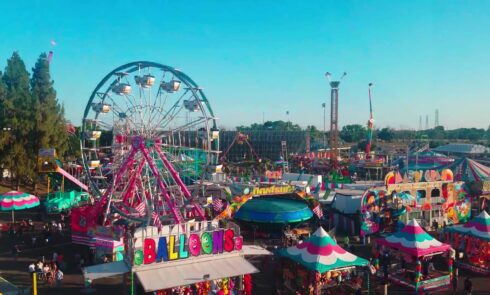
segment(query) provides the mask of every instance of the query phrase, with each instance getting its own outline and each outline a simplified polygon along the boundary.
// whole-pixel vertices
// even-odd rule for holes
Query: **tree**
[[[348,142],[352,143],[353,142],[357,142],[365,138],[366,138],[366,136],[367,132],[365,127],[359,124],[351,124],[353,125],[348,125],[344,126],[340,132],[340,138],[345,141]]]
[[[310,137],[313,139],[319,139],[323,137],[323,132],[317,129],[316,126],[312,125],[306,127],[306,132],[307,130],[310,134]]]
[[[36,155],[31,154],[29,148],[36,139],[32,137],[32,131],[35,125],[34,102],[29,90],[29,76],[24,63],[16,51],[8,61],[2,79],[5,84],[6,93],[3,105],[4,117],[1,124],[10,129],[5,136],[6,143],[0,155],[0,159],[3,164],[10,169],[18,185],[21,179],[32,178],[35,170],[35,161]]]
[[[383,128],[377,132],[378,136],[379,139],[390,142],[391,141],[394,139],[395,135],[394,131],[392,129],[388,128]]]
[[[445,139],[446,135],[445,131],[443,126],[438,126],[432,129],[428,130],[427,129],[427,134],[430,139],[433,140],[440,140]]]
[[[9,140],[10,135],[9,134],[6,119],[7,121],[7,111],[6,104],[7,106],[6,97],[6,91],[5,86],[3,82],[3,74],[0,70],[0,180],[3,179],[3,171],[5,158],[5,148]]]
[[[248,131],[265,130],[286,131],[301,131],[301,127],[298,125],[291,122],[287,122],[280,120],[278,121],[266,121],[264,124],[254,123],[249,126],[238,126],[237,129],[239,131]]]
[[[32,97],[34,101],[36,124],[33,133],[36,139],[32,152],[37,155],[39,148],[55,148],[59,155],[64,155],[68,148],[68,135],[66,131],[66,122],[64,116],[64,108],[59,103],[56,96],[56,92],[53,87],[53,82],[50,76],[49,65],[46,53],[42,53],[39,57],[32,71],[32,77],[30,82]]]

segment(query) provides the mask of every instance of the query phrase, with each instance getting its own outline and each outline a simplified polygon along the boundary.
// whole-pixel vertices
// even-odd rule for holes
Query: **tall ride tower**
[[[331,81],[331,75],[328,71],[325,75],[329,82],[331,89],[331,105],[330,136],[330,143],[329,141],[330,149],[330,156],[333,169],[338,169],[338,93],[339,87],[341,80],[345,77],[347,73],[345,71],[338,81]]]

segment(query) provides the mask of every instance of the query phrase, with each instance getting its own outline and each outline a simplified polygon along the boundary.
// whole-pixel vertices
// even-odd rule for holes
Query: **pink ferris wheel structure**
[[[158,63],[141,61],[127,64],[117,68],[104,77],[93,92],[85,109],[81,135],[82,159],[92,194],[96,199],[94,208],[99,224],[108,225],[112,222],[121,219],[157,226],[163,223],[182,223],[191,218],[204,220],[206,217],[197,195],[189,190],[188,185],[197,183],[204,176],[207,166],[216,163],[219,147],[219,137],[213,112],[201,88],[190,78],[179,70]]]

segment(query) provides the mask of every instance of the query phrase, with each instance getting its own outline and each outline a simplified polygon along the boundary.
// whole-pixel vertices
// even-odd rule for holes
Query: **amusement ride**
[[[213,112],[203,91],[189,76],[174,68],[154,62],[138,61],[123,65],[113,70],[102,79],[93,91],[85,108],[80,140],[82,149],[83,165],[87,176],[91,194],[95,200],[93,216],[103,216],[97,222],[102,225],[108,225],[119,219],[145,224],[182,223],[188,218],[206,219],[205,214],[197,197],[193,195],[187,186],[194,184],[204,176],[207,166],[216,162],[219,136]],[[110,146],[104,146],[103,137],[109,138]]]

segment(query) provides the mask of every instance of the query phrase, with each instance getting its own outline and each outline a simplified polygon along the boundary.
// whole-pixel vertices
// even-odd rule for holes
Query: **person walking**
[[[472,281],[468,278],[470,277],[466,277],[465,281],[464,282],[464,290],[466,295],[471,295],[472,293],[472,289],[473,289],[472,285]]]
[[[58,231],[60,236],[63,236],[63,227],[62,222],[59,222],[57,226],[58,227]]]
[[[63,272],[58,268],[55,274],[56,286],[57,287],[61,286],[61,282],[62,282],[64,275],[63,277]]]
[[[458,283],[458,279],[457,276],[453,275],[452,282],[453,293],[454,295],[457,294]]]

